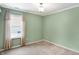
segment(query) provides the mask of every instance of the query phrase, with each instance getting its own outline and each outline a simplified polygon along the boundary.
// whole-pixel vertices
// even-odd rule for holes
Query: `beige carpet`
[[[32,44],[22,47],[13,49],[6,51],[5,51],[0,54],[5,55],[79,55],[79,53],[73,52],[69,50],[59,47],[50,43],[43,41],[40,42]]]

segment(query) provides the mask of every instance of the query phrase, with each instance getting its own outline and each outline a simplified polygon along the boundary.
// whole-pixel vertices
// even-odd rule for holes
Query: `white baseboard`
[[[26,43],[26,45],[31,45],[29,44],[37,43],[43,41],[48,42],[55,45],[65,49],[70,50],[74,52],[79,53],[79,51],[66,47],[60,44],[59,44],[52,42],[49,41],[45,39],[42,39],[37,41]],[[22,47],[20,46],[22,45],[18,45],[16,46],[11,47],[13,48]],[[4,51],[6,49],[0,49],[0,51]]]
[[[6,49],[0,49],[0,52],[4,51]]]
[[[49,41],[45,39],[41,39],[43,40],[40,40],[32,42],[26,43],[26,45],[31,45],[29,44],[37,43],[43,41],[45,41],[55,45],[68,50],[78,53],[79,53],[79,51],[66,47],[60,44],[59,44],[52,42]]]
[[[78,53],[79,53],[79,51],[66,47],[60,44],[59,44],[52,42],[51,42],[47,40],[45,40],[45,41],[55,45],[68,50]]]
[[[37,43],[42,41],[46,41],[43,39],[40,40],[32,42],[26,43],[26,45],[31,45],[29,44]]]

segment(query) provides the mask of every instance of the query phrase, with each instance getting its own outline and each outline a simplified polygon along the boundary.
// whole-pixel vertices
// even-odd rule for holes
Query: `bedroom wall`
[[[42,39],[42,17],[41,16],[28,13],[14,10],[10,10],[14,13],[17,14],[22,13],[24,17],[25,27],[25,32],[26,44],[33,42],[38,41]],[[13,47],[16,47],[20,45],[20,39],[14,39],[12,42]]]
[[[55,43],[66,47],[74,50],[79,51],[79,7],[77,7],[75,8],[61,12],[46,16],[43,17],[41,16],[28,13],[23,13],[25,22],[26,27],[25,25],[26,41],[28,43],[33,42],[44,39],[51,41],[49,42],[53,42]],[[7,9],[3,8],[2,7],[2,12],[0,14],[0,48],[3,48],[4,44],[3,46],[4,38],[4,20],[5,10]],[[19,43],[18,39],[16,42],[15,39],[13,44],[16,45],[20,44]]]
[[[26,25],[25,23],[26,27],[25,25],[26,35],[26,39],[27,43],[38,41],[42,39],[42,16],[32,14],[28,13],[25,13],[24,15],[25,21]]]
[[[28,13],[23,13],[25,25],[25,32],[26,44],[33,42],[34,42],[38,41],[42,39],[42,17],[41,16]],[[20,45],[20,40],[19,39],[15,39],[14,41],[13,39],[13,46],[17,46]]]
[[[37,41],[42,39],[42,16],[32,14],[28,13],[24,12],[26,13],[20,11],[12,10],[10,11],[16,14],[21,13],[23,13],[24,17],[25,27],[26,41],[28,43]],[[6,9],[6,8],[1,7],[2,11],[0,14],[0,49],[4,47],[5,34],[4,30],[5,31],[4,23],[5,21],[4,22],[5,15],[4,17]],[[15,39],[12,41],[12,45],[15,46],[16,46],[20,44],[20,40],[19,39]]]
[[[74,8],[69,10],[66,10],[61,12],[46,16],[43,17],[43,26],[44,28],[43,29],[44,39],[50,40],[49,41],[60,45],[74,50],[79,51],[79,7]]]
[[[0,7],[2,11],[0,13],[0,49],[4,47],[4,29],[5,31],[4,22],[5,13],[6,9],[4,8],[2,8]]]

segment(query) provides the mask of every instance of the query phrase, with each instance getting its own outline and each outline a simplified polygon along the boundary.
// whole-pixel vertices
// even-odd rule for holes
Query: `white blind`
[[[23,16],[22,15],[10,13],[10,32],[11,38],[21,38],[23,33],[23,19],[22,21]]]

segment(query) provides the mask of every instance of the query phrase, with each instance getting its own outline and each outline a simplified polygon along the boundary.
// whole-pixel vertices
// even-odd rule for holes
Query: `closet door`
[[[6,36],[10,39],[6,39],[6,43],[8,40],[7,46],[8,44],[8,49],[15,47],[21,46],[25,45],[24,32],[24,27],[23,14],[22,13],[12,12],[8,12],[8,19],[10,20],[7,21],[8,25],[7,23],[8,26],[7,27],[9,31],[7,32],[10,33]]]

